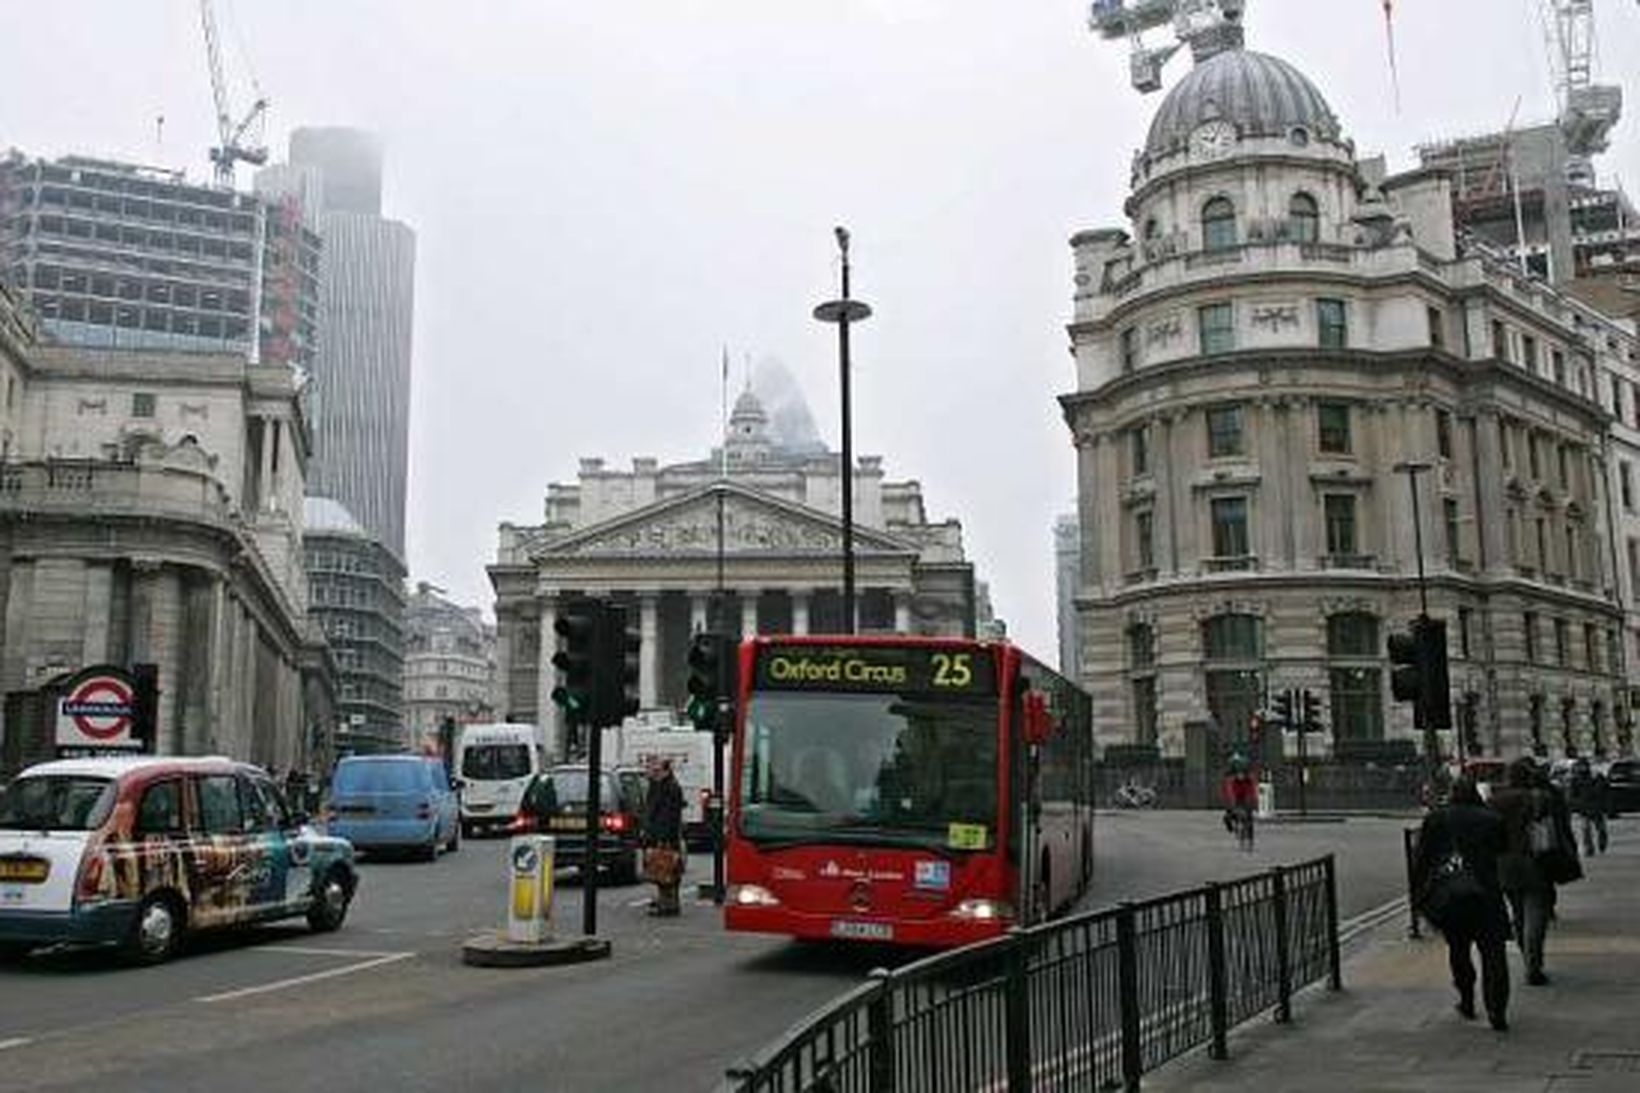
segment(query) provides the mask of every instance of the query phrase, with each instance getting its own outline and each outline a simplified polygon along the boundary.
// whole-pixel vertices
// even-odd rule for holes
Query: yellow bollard
[[[509,941],[522,944],[537,944],[550,938],[555,842],[551,836],[522,835],[513,837],[509,848],[510,892],[507,937]]]

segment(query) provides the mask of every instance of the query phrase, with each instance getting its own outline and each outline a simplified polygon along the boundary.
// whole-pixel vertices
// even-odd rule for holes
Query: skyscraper
[[[415,238],[408,226],[380,216],[381,152],[373,135],[352,128],[296,129],[290,141],[290,162],[258,174],[258,189],[267,192],[307,192],[317,194],[317,226],[324,243],[321,290],[323,320],[315,362],[310,412],[314,433],[314,456],[309,475],[309,493],[336,499],[357,517],[363,528],[402,561],[407,467]]]

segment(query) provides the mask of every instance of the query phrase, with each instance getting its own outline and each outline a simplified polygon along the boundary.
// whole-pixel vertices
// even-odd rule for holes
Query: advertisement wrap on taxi
[[[1086,695],[1008,643],[933,637],[757,637],[743,644],[732,766],[725,917],[728,929],[922,946],[947,946],[984,938],[1070,902],[1084,889],[1091,861],[1091,730]],[[1040,746],[1026,739],[1026,692],[1050,695],[1058,726]]]

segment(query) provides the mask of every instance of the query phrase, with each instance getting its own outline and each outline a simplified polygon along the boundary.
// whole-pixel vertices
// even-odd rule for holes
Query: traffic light
[[[639,657],[641,650],[641,634],[627,629],[627,611],[619,606],[603,606],[598,615],[597,638],[597,669],[594,674],[594,699],[592,705],[592,722],[599,727],[616,726],[639,711],[640,703],[637,691],[639,679]]]
[[[554,622],[554,631],[562,640],[562,646],[550,661],[560,674],[560,681],[550,694],[571,726],[586,722],[591,718],[593,694],[593,667],[601,605],[591,601],[584,601],[573,605]]]
[[[130,672],[133,685],[132,703],[133,707],[132,736],[141,742],[144,751],[154,752],[157,738],[158,698],[158,665],[151,663],[132,664]]]
[[[1388,640],[1388,654],[1392,664],[1392,696],[1398,701],[1414,703],[1420,725],[1426,729],[1443,730],[1452,728],[1445,622],[1420,616],[1408,631],[1392,634]]]
[[[1318,695],[1307,688],[1301,692],[1301,713],[1298,728],[1300,732],[1320,732],[1321,724]]]
[[[726,643],[721,635],[705,632],[693,635],[687,661],[689,667],[687,716],[698,731],[715,731],[719,718],[719,684],[723,674],[722,664]]]
[[[1272,704],[1273,712],[1273,720],[1287,730],[1293,729],[1294,725],[1293,693],[1290,689],[1275,693]]]

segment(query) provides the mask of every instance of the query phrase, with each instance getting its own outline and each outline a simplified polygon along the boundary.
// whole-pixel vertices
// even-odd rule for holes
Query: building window
[[[1473,616],[1472,608],[1460,607],[1458,612],[1459,647],[1461,659],[1472,659],[1471,652],[1471,635]]]
[[[1236,347],[1231,303],[1217,303],[1198,308],[1198,323],[1200,352],[1205,355],[1232,351]]]
[[[1448,498],[1443,500],[1443,510],[1445,525],[1447,556],[1449,563],[1455,565],[1459,561],[1460,550],[1459,504],[1455,499]]]
[[[1235,206],[1225,197],[1215,197],[1204,205],[1202,215],[1203,246],[1207,251],[1233,247],[1236,243]]]
[[[1538,369],[1537,341],[1535,337],[1528,335],[1523,335],[1521,339],[1522,355],[1522,366],[1535,374]]]
[[[1541,478],[1540,444],[1538,434],[1534,431],[1528,431],[1527,438],[1528,467],[1531,477],[1535,480]]]
[[[1155,567],[1153,529],[1153,512],[1146,510],[1135,514],[1136,554],[1138,566],[1142,570],[1150,570]]]
[[[1629,597],[1632,601],[1640,592],[1640,540],[1631,537],[1627,539],[1626,548],[1630,585]]]
[[[1556,447],[1557,463],[1557,483],[1563,489],[1567,488],[1569,480],[1569,454],[1567,445],[1561,444]]]
[[[1348,556],[1357,554],[1357,543],[1355,513],[1355,496],[1347,494],[1327,494],[1323,499],[1328,554],[1332,556]]]
[[[1565,545],[1566,549],[1565,562],[1565,569],[1568,576],[1574,580],[1580,578],[1580,573],[1577,530],[1575,526],[1567,526],[1565,530]]]
[[[1438,309],[1434,307],[1427,307],[1426,311],[1429,345],[1437,349],[1444,348],[1445,341],[1444,334],[1445,315]]]
[[[1206,412],[1209,458],[1221,458],[1241,455],[1243,451],[1243,408],[1240,404],[1210,407]]]
[[[1524,646],[1525,658],[1528,663],[1538,663],[1537,635],[1538,625],[1537,615],[1532,612],[1525,612],[1523,616]]]
[[[1327,621],[1327,654],[1332,657],[1363,657],[1376,658],[1378,654],[1379,621],[1375,616],[1360,612],[1347,612],[1328,616]]]
[[[1566,381],[1565,358],[1564,353],[1559,350],[1552,350],[1551,356],[1553,379],[1556,384],[1564,387]]]
[[[1535,521],[1537,556],[1537,563],[1540,570],[1545,573],[1549,572],[1550,558],[1548,553],[1547,534],[1547,523],[1545,518],[1539,517]]]
[[[1247,532],[1247,499],[1243,497],[1216,498],[1211,501],[1212,541],[1215,556],[1219,558],[1238,558],[1250,555]]]
[[[1529,697],[1529,733],[1534,753],[1542,754],[1545,746],[1543,739],[1545,696],[1538,694]]]
[[[1633,512],[1635,508],[1634,489],[1632,465],[1626,461],[1622,461],[1619,466],[1620,492],[1621,503],[1625,511]]]
[[[1149,624],[1137,623],[1128,627],[1127,634],[1130,666],[1135,669],[1152,668],[1155,664],[1154,641],[1154,630]]]
[[[1363,741],[1383,739],[1381,671],[1376,668],[1350,666],[1329,668],[1330,711],[1335,741]]]
[[[156,396],[152,393],[137,392],[133,394],[131,416],[135,418],[152,418],[156,415],[157,401]]]
[[[1337,402],[1321,402],[1317,406],[1319,447],[1321,452],[1333,454],[1348,454],[1351,450],[1350,409],[1349,404]]]
[[[1443,458],[1452,459],[1453,446],[1452,441],[1452,420],[1450,412],[1445,410],[1435,411],[1438,454]]]
[[[1507,470],[1512,467],[1512,454],[1510,430],[1510,425],[1507,419],[1500,417],[1498,425],[1498,437],[1502,466]]]
[[[1568,663],[1568,625],[1565,619],[1558,618],[1553,621],[1556,663],[1558,666],[1565,667]]]
[[[1507,332],[1503,323],[1499,321],[1492,321],[1492,342],[1493,354],[1498,360],[1509,361]]]
[[[1255,661],[1261,658],[1261,621],[1257,616],[1246,614],[1222,614],[1206,620],[1202,623],[1203,658],[1210,661]]]
[[[1137,365],[1139,357],[1139,347],[1138,330],[1134,327],[1128,327],[1122,331],[1119,337],[1120,341],[1120,353],[1122,370],[1125,374],[1134,371]]]
[[[1586,670],[1590,672],[1600,672],[1600,638],[1598,628],[1592,624],[1584,624],[1584,633]]]
[[[1135,744],[1154,746],[1157,742],[1157,689],[1155,675],[1132,678],[1131,684],[1134,706],[1135,728]]]
[[[1136,426],[1130,432],[1130,447],[1133,475],[1141,475],[1149,473],[1148,426]]]
[[[1318,299],[1317,304],[1317,313],[1319,344],[1321,348],[1338,349],[1346,348],[1347,343],[1346,309],[1344,301],[1335,299]]]
[[[1308,194],[1300,192],[1291,197],[1289,208],[1289,215],[1292,237],[1302,243],[1313,243],[1319,239],[1319,212],[1316,200]]]

